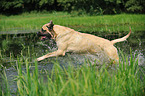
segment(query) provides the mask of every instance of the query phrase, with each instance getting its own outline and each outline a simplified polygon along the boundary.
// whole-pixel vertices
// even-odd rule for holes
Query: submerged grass
[[[74,16],[71,14],[66,13],[62,12],[53,12],[55,13],[39,14],[41,13],[29,14],[25,14],[13,16],[0,16],[0,33],[6,34],[6,32],[9,32],[9,34],[15,33],[25,32],[26,33],[38,31],[42,26],[43,25],[47,23],[51,20],[53,20],[55,25],[56,24],[66,26],[74,29],[79,31],[90,32],[113,32],[128,31],[129,27],[130,26],[131,26],[133,31],[145,31],[145,15],[137,14],[127,14],[111,15],[93,16],[83,15],[85,16]]]
[[[24,60],[21,60],[18,56],[17,61],[17,71],[18,75],[16,79],[15,79],[17,83],[17,91],[14,95],[27,96],[25,95],[32,96],[56,96],[54,95],[61,96],[91,96],[95,95],[120,96],[142,96],[145,94],[144,90],[145,82],[144,84],[145,76],[140,75],[145,73],[140,73],[139,68],[137,56],[133,57],[132,53],[130,58],[121,53],[122,55],[122,61],[119,62],[119,65],[114,65],[114,67],[108,68],[107,69],[105,64],[98,68],[96,66],[92,66],[92,63],[87,60],[86,61],[82,67],[75,67],[70,64],[67,68],[59,65],[59,62],[55,61],[53,62],[54,64],[53,68],[51,72],[45,71],[48,75],[47,74],[47,79],[43,77],[40,73],[38,69],[38,62],[35,61],[33,64],[35,65],[35,69],[30,71],[32,62],[30,62],[28,58]],[[6,86],[4,90],[2,90],[2,95],[5,96],[10,96],[11,94],[10,95],[9,85],[6,77],[4,73],[4,77],[5,84],[4,82],[3,86]],[[22,65],[24,65],[25,64],[26,71],[22,70]]]

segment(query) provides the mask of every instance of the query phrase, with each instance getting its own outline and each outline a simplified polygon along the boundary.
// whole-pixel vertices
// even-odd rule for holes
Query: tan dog
[[[58,25],[53,25],[53,23],[51,20],[50,23],[43,25],[42,29],[37,34],[40,36],[42,36],[42,40],[46,39],[51,38],[55,40],[58,47],[58,50],[51,53],[49,53],[41,57],[37,58],[37,61],[40,61],[46,58],[57,56],[64,56],[66,52],[83,53],[87,53],[95,55],[99,54],[103,54],[112,60],[118,61],[119,59],[117,51],[117,49],[112,45],[118,42],[124,41],[128,38],[131,33],[131,28],[130,31],[127,35],[122,38],[117,39],[110,41],[106,39],[89,34],[83,33],[81,33],[67,27],[62,26]]]

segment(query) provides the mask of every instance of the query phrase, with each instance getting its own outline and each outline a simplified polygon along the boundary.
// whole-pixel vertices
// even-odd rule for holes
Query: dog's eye
[[[42,32],[46,32],[47,31],[42,28]]]
[[[52,30],[52,27],[45,26],[49,29],[47,30]]]

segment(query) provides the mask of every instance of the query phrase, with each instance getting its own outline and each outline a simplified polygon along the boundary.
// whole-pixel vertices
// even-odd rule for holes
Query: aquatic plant
[[[129,58],[128,56],[127,56],[121,53],[121,61],[117,64],[106,68],[106,64],[102,64],[104,65],[98,67],[93,65],[90,61],[86,59],[84,63],[81,67],[79,66],[75,67],[70,63],[68,67],[60,66],[59,62],[57,60],[53,62],[54,66],[51,72],[46,70],[44,71],[47,75],[45,79],[41,74],[41,72],[42,71],[38,70],[38,65],[39,65],[37,61],[32,62],[34,63],[35,67],[32,71],[32,64],[33,63],[28,60],[30,59],[25,59],[24,61],[18,57],[17,60],[17,65],[16,69],[18,74],[15,79],[17,83],[17,91],[15,95],[25,96],[23,95],[38,96],[44,96],[53,95],[64,96],[64,95],[68,96],[75,95],[73,96],[86,95],[102,95],[117,96],[124,95],[131,96],[135,95],[138,96],[142,96],[144,93],[144,87],[145,83],[144,82],[145,78],[144,73],[141,73],[139,68],[137,55],[133,56],[131,53]],[[9,86],[5,88],[7,89],[2,90],[3,95],[5,96],[9,96],[10,94]],[[6,76],[4,76],[5,78],[4,80],[6,83],[2,85],[8,86],[8,82],[6,79]],[[27,70],[22,70],[22,64],[24,68],[24,64],[26,69]],[[6,93],[6,90],[9,92],[9,94]]]

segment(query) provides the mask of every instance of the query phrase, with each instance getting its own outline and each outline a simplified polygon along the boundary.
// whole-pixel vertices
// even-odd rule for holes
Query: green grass
[[[92,66],[93,63],[92,63],[88,60],[87,59],[81,67],[78,66],[77,68],[70,64],[67,68],[59,66],[59,62],[55,61],[53,62],[54,64],[53,68],[51,72],[45,71],[47,75],[47,80],[41,75],[39,70],[38,69],[38,64],[37,62],[33,62],[34,66],[35,64],[35,68],[33,71],[31,68],[32,62],[27,58],[23,61],[19,56],[17,59],[17,66],[16,68],[18,75],[15,80],[17,83],[17,92],[12,95],[27,96],[25,95],[32,96],[83,96],[94,96],[98,95],[115,96],[142,96],[145,94],[144,89],[145,84],[144,82],[145,78],[144,73],[142,73],[140,74],[138,62],[137,55],[133,57],[132,53],[130,59],[125,55],[121,53],[122,59],[121,57],[122,61],[118,63],[120,64],[110,68],[107,68],[105,64],[103,65],[98,68],[96,66]],[[6,86],[4,91],[2,89],[3,96],[11,96],[12,94],[10,93],[8,81],[6,76],[4,73],[3,77],[4,81],[3,86]],[[25,65],[26,71],[22,71],[22,65]],[[140,78],[142,74],[142,79]]]
[[[12,95],[21,96],[55,96],[53,95],[60,96],[84,96],[82,95],[89,96],[103,95],[112,96],[143,96],[145,93],[144,89],[145,83],[145,76],[144,71],[142,72],[139,65],[138,64],[138,57],[136,53],[136,55],[130,54],[130,57],[125,54],[120,52],[120,59],[121,57],[119,64],[117,64],[113,66],[108,66],[108,64],[100,65],[99,67],[97,66],[91,66],[96,63],[94,62],[90,62],[86,57],[86,59],[80,68],[79,63],[77,67],[72,64],[69,60],[70,59],[67,60],[68,66],[64,68],[62,63],[54,59],[47,59],[39,63],[35,61],[36,57],[40,57],[37,55],[41,55],[39,51],[35,47],[39,47],[39,46],[29,46],[32,45],[36,45],[32,43],[30,43],[28,47],[21,42],[24,41],[20,38],[16,40],[20,43],[18,44],[23,44],[23,47],[20,54],[18,54],[16,58],[13,53],[9,53],[10,55],[9,57],[6,55],[7,43],[12,44],[10,43],[15,43],[15,40],[8,40],[12,38],[7,37],[7,38],[3,43],[3,47],[1,47],[0,52],[0,65],[2,73],[0,76],[2,76],[2,81],[0,91],[0,95],[3,96],[14,96]],[[6,70],[10,68],[14,68],[18,75],[13,75],[15,83],[16,81],[16,85],[17,89],[16,92],[11,93],[11,91],[14,87],[10,86],[9,82],[14,80],[9,80],[8,76],[6,74]],[[53,62],[53,67],[51,71],[49,69],[45,68],[43,71],[44,65],[43,63],[48,64],[48,62]],[[38,49],[40,50],[42,48],[41,47]],[[37,68],[39,67],[37,66],[43,66],[41,67]],[[46,52],[48,52],[47,49]],[[65,56],[64,59],[66,58]],[[10,72],[12,71],[7,71]]]
[[[130,57],[123,53],[121,53],[120,57],[121,59],[119,63],[111,67],[105,66],[109,64],[100,65],[99,68],[97,66],[93,66],[92,67],[93,63],[86,59],[81,67],[79,65],[77,68],[70,62],[68,63],[68,67],[62,67],[58,61],[52,61],[54,65],[52,71],[48,70],[45,70],[45,74],[47,74],[47,78],[44,77],[38,67],[41,63],[34,61],[36,57],[39,57],[41,50],[38,54],[38,50],[34,48],[40,46],[26,46],[22,43],[23,39],[19,38],[16,43],[19,43],[20,46],[22,46],[20,54],[15,57],[13,53],[8,49],[7,45],[15,43],[15,41],[7,36],[5,40],[3,40],[1,45],[0,52],[0,67],[3,74],[1,74],[2,80],[0,91],[0,95],[5,96],[11,96],[15,95],[20,96],[27,96],[25,95],[34,96],[76,96],[94,96],[98,95],[117,96],[141,96],[145,95],[145,89],[144,91],[145,81],[145,74],[142,72],[138,63],[137,55],[130,54]],[[0,30],[1,34],[4,33],[11,32],[8,34],[18,33],[25,32],[23,33],[30,32],[34,32],[40,29],[43,24],[47,23],[51,20],[53,20],[55,24],[66,26],[73,28],[77,30],[89,32],[114,32],[129,31],[129,26],[131,26],[133,31],[144,31],[145,22],[145,15],[139,15],[125,14],[115,15],[93,16],[73,16],[67,13],[58,13],[38,14],[24,14],[16,16],[6,16],[0,15]],[[14,67],[16,70],[18,75],[14,77],[17,84],[17,90],[15,93],[11,93],[8,79],[5,72],[7,67]],[[28,45],[35,45],[33,42]],[[43,62],[50,62],[47,60]],[[9,51],[11,53],[5,53]],[[11,54],[8,57],[7,54]]]
[[[42,13],[35,14],[26,14],[11,16],[5,16],[1,15],[0,18],[0,33],[20,33],[24,32],[27,33],[31,32],[35,32],[41,29],[42,25],[46,24],[47,23],[51,20],[53,20],[55,25],[56,24],[66,26],[74,29],[79,31],[88,32],[114,32],[129,31],[129,26],[131,26],[133,31],[145,31],[145,15],[137,14],[127,14],[111,15],[93,16],[86,16],[88,15],[80,16],[74,16],[71,14],[66,13],[62,12],[53,12],[55,13],[41,14]]]

